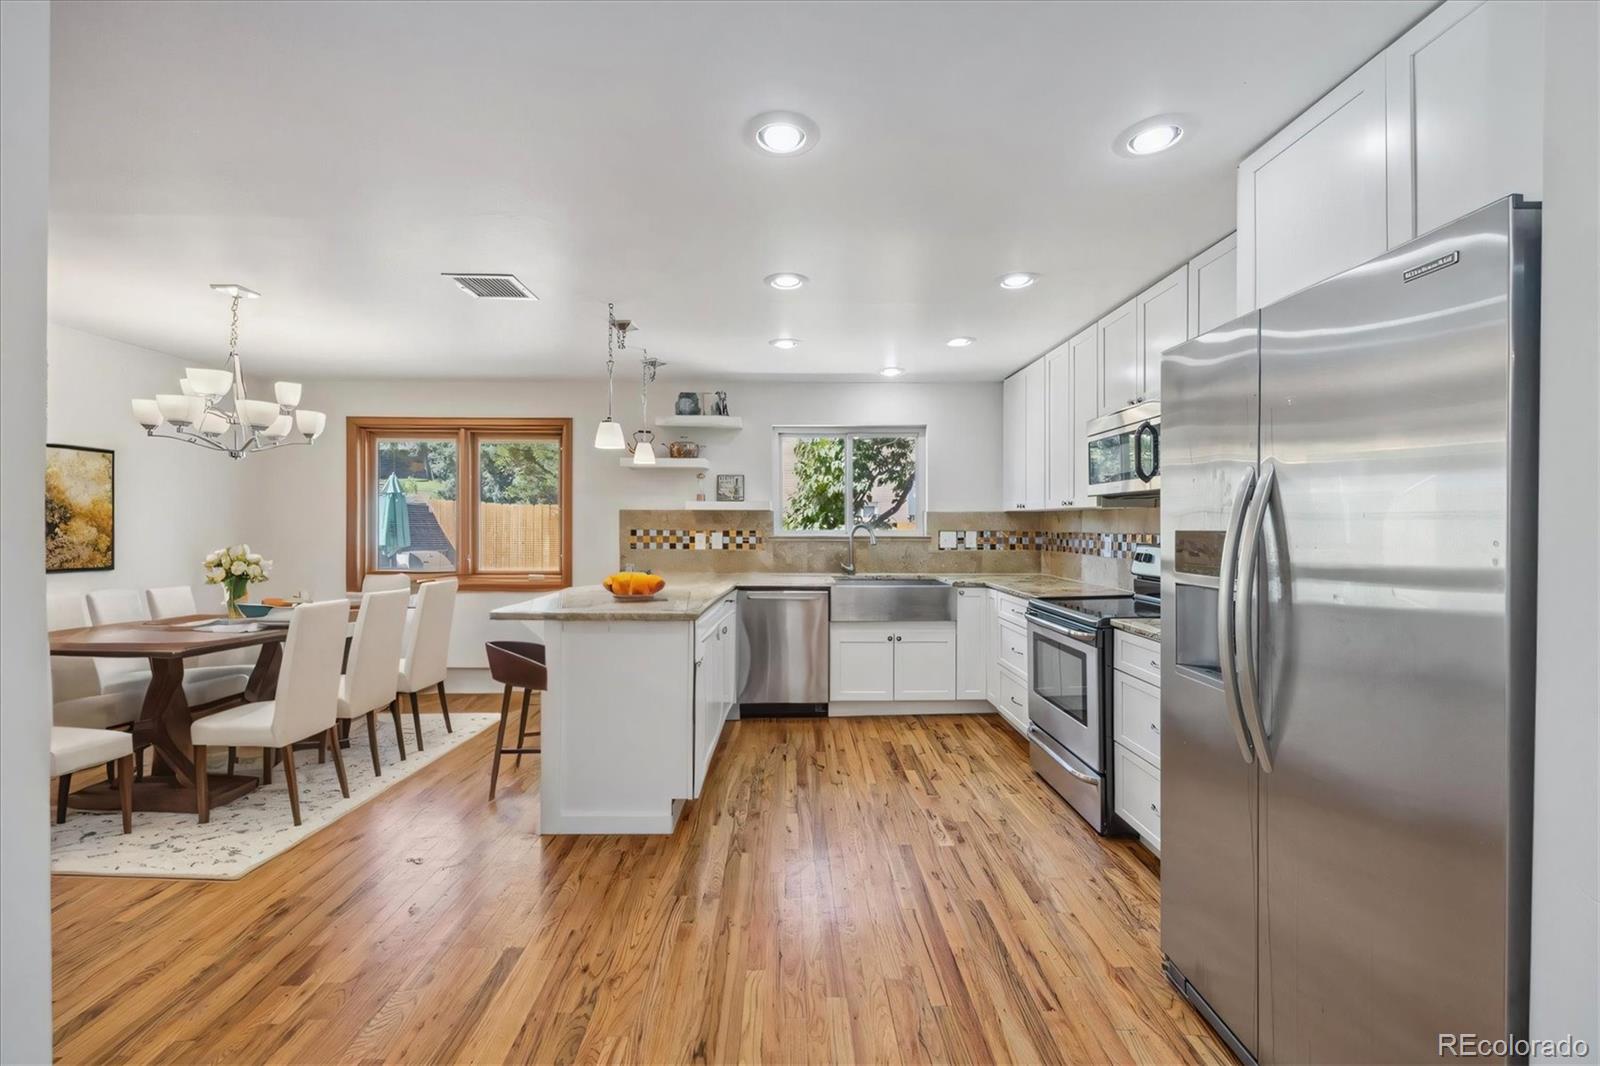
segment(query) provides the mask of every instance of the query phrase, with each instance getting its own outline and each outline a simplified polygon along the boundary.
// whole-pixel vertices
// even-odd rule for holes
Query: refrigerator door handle
[[[1219,667],[1227,712],[1241,754],[1246,764],[1254,762],[1253,748],[1244,723],[1244,710],[1240,698],[1235,674],[1236,656],[1234,635],[1236,566],[1240,534],[1246,507],[1255,486],[1256,472],[1252,466],[1247,468],[1235,491],[1222,546],[1218,586],[1217,627],[1219,646]]]
[[[1252,624],[1256,608],[1257,568],[1261,535],[1276,480],[1275,466],[1271,459],[1262,463],[1259,483],[1246,515],[1239,549],[1238,582],[1233,625],[1233,639],[1235,646],[1238,690],[1246,724],[1249,728],[1257,757],[1263,771],[1270,773],[1273,767],[1259,701],[1255,663],[1256,659]]]

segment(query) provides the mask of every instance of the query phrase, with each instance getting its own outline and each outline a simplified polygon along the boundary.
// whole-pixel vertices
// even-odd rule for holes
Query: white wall
[[[44,616],[43,470],[48,176],[50,9],[44,0],[0,3],[0,509],[0,767],[0,1062],[50,1062],[52,1046],[48,807],[49,704]]]
[[[164,354],[52,324],[48,331],[49,378],[47,420],[48,442],[114,449],[115,453],[116,525],[114,571],[48,575],[49,592],[86,591],[109,587],[143,588],[179,584],[194,585],[203,610],[220,601],[219,589],[201,584],[199,563],[208,550],[249,539],[250,528],[241,521],[241,501],[272,473],[273,456],[257,456],[235,461],[226,455],[178,442],[149,439],[130,415],[129,398],[177,391],[185,364]]]
[[[1600,631],[1600,577],[1597,573],[1596,529],[1600,527],[1600,445],[1594,415],[1600,400],[1600,186],[1600,8],[1593,4],[1559,3],[1547,6],[1546,68],[1541,361],[1540,552],[1535,781],[1531,1025],[1534,1037],[1555,1038],[1570,1034],[1588,1041],[1590,1062],[1600,1061],[1600,740],[1600,671],[1595,654],[1596,633]]]
[[[772,499],[772,424],[923,424],[928,427],[929,473],[927,505],[930,510],[997,510],[1000,502],[1000,384],[835,383],[831,384],[736,384],[728,387],[730,411],[745,418],[740,434],[704,434],[700,439],[713,468],[705,483],[689,472],[637,472],[620,468],[617,454],[593,449],[594,428],[605,412],[604,381],[329,381],[305,381],[304,405],[328,412],[328,429],[316,444],[253,460],[269,475],[255,483],[244,504],[251,545],[276,561],[272,589],[323,596],[345,591],[345,419],[350,416],[574,417],[574,583],[594,584],[618,564],[618,509],[682,507],[702,484],[711,499],[715,473],[745,473],[747,499]],[[513,592],[462,595],[452,639],[452,667],[482,666],[482,643],[493,636],[521,636],[519,628],[487,621],[490,607],[526,597]],[[638,378],[618,373],[616,414],[629,431],[639,427]],[[679,389],[704,390],[713,386],[697,381],[676,383],[664,377],[651,389],[651,419],[669,412]],[[673,431],[657,430],[658,441],[673,439]]]

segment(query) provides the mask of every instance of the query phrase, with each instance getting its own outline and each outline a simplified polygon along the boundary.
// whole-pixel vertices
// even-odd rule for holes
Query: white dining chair
[[[202,613],[198,607],[192,586],[182,585],[146,589],[144,594],[148,616],[154,620],[197,615]],[[253,667],[260,653],[260,648],[244,648],[195,657],[194,666],[214,666]]]
[[[272,751],[281,751],[294,825],[302,824],[293,745],[300,741],[323,738],[331,742],[341,793],[348,798],[350,790],[335,730],[341,660],[349,607],[347,599],[304,604],[294,609],[289,622],[275,699],[244,704],[196,720],[191,727],[199,823],[209,822],[209,788],[205,765],[209,747],[259,747],[270,761]]]
[[[386,707],[392,716],[401,758],[405,758],[403,731],[395,685],[406,625],[409,588],[363,593],[344,675],[340,680],[336,715],[342,724],[365,717],[374,772],[381,775],[376,722],[377,711]]]
[[[418,751],[424,748],[418,693],[427,688],[436,688],[447,733],[452,731],[444,683],[447,672],[448,650],[458,581],[452,578],[425,582],[418,587],[415,613],[407,628],[403,657],[399,665],[397,692],[408,696],[413,718]]]
[[[52,726],[50,745],[50,775],[58,781],[56,822],[65,823],[72,773],[101,764],[116,767],[115,780],[118,787],[124,835],[132,831],[133,741],[128,733],[104,729]]]
[[[223,665],[186,665],[183,680],[185,698],[192,708],[238,696],[244,692],[251,673],[251,668],[243,664]],[[86,598],[90,622],[95,625],[136,623],[151,620],[143,598],[132,589],[107,589],[90,592]],[[151,670],[145,661],[129,658],[97,658],[92,660],[101,691],[106,693],[135,689],[142,695],[150,684]]]
[[[52,656],[50,660],[52,695],[52,721],[54,726],[87,729],[131,729],[141,713],[143,692],[135,688],[107,693],[101,692],[98,674],[91,659],[73,656]],[[47,598],[47,628],[51,631],[84,627],[90,625],[83,594],[51,593]],[[114,768],[107,764],[108,777],[114,776]],[[135,764],[135,774],[142,774],[142,766]]]
[[[406,573],[368,573],[363,579],[361,589],[362,593],[405,589],[409,594],[411,587],[411,579]]]

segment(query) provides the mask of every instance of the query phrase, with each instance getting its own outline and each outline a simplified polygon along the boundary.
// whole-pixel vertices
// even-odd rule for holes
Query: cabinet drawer
[[[1113,712],[1116,730],[1115,739],[1120,744],[1125,745],[1156,767],[1160,766],[1160,689],[1126,672],[1118,671],[1113,674]]]
[[[996,596],[996,610],[1001,621],[1020,627],[1026,628],[1026,619],[1025,615],[1027,600],[997,591]]]
[[[1114,635],[1114,669],[1124,671],[1159,688],[1161,681],[1161,653],[1159,643],[1117,630]]]
[[[1018,678],[1026,679],[1028,675],[1028,640],[1026,631],[1007,623],[1003,623],[998,627],[999,647],[996,657],[1001,666],[1013,672]]]
[[[1027,686],[1021,679],[1003,671],[1000,681],[1000,700],[997,706],[999,710],[1009,723],[1021,733],[1026,735],[1029,723],[1027,708]]]
[[[1159,854],[1161,831],[1161,801],[1159,772],[1128,748],[1119,743],[1116,748],[1115,812],[1141,833],[1149,846]]]

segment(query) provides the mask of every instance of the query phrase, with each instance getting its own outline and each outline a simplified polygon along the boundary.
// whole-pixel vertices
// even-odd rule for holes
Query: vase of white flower
[[[228,617],[233,618],[244,617],[237,604],[245,598],[248,585],[266,581],[272,563],[251,550],[247,543],[213,551],[206,556],[203,564],[206,583],[223,585]]]

